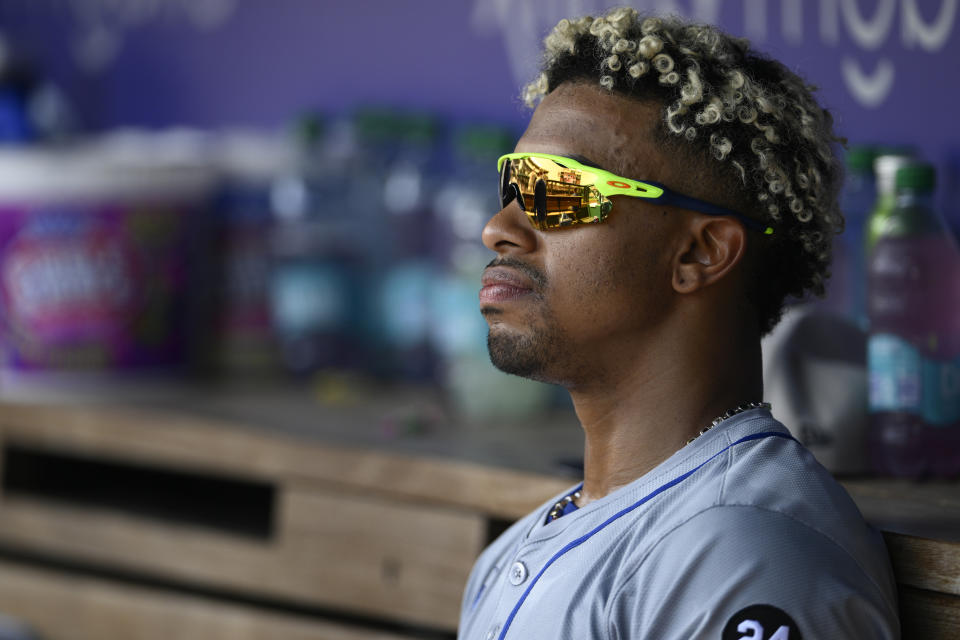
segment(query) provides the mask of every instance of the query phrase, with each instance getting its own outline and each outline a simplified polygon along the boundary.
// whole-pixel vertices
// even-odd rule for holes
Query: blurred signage
[[[716,0],[635,0],[628,4],[643,12],[675,14],[722,26],[732,32],[746,36],[762,49],[779,48],[778,54],[785,57],[791,49],[801,49],[837,60],[843,86],[858,105],[870,109],[883,105],[897,87],[898,74],[911,73],[896,53],[903,51],[914,51],[929,54],[926,64],[935,65],[933,57],[950,45],[956,29],[958,0],[743,0],[739,3]],[[527,0],[475,0],[472,17],[472,25],[481,32],[501,31],[514,76],[518,84],[527,82],[535,75],[541,44],[540,38],[514,37],[519,33],[544,35],[560,18],[601,13],[610,5],[603,0]]]

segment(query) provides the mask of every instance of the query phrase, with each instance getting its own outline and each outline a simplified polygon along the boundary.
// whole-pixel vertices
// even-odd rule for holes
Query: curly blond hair
[[[801,298],[808,293],[822,296],[829,269],[833,236],[844,228],[837,201],[843,173],[833,148],[841,140],[834,135],[832,116],[813,99],[814,88],[778,62],[750,50],[747,40],[732,37],[711,26],[691,23],[676,17],[644,17],[631,8],[616,8],[602,16],[560,21],[544,41],[545,57],[540,76],[526,87],[522,96],[530,106],[564,82],[597,82],[600,87],[643,100],[655,100],[664,106],[656,135],[661,143],[691,159],[715,179],[718,191],[745,214],[768,223],[777,232],[761,239],[749,295],[756,308],[762,333],[768,333],[779,320],[787,297]]]

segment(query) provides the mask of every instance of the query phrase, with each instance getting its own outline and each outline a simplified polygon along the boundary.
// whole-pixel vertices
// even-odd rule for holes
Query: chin
[[[546,383],[556,383],[548,372],[549,364],[555,361],[557,353],[550,348],[552,341],[543,339],[543,335],[520,335],[500,330],[491,329],[487,338],[487,346],[491,362],[497,368],[505,373]]]

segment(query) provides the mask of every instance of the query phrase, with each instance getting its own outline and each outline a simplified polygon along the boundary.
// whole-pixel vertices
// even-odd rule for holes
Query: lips
[[[480,305],[506,302],[527,296],[534,292],[534,283],[524,275],[512,269],[504,267],[490,267],[484,273],[481,281],[482,287],[479,293]]]

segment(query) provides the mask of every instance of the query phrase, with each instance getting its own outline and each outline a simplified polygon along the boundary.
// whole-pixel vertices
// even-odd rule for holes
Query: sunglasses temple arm
[[[761,223],[735,211],[718,206],[695,198],[670,191],[658,184],[651,182],[654,186],[662,187],[665,192],[656,200],[664,204],[694,211],[714,216],[732,216],[738,219],[749,229],[760,231],[764,231],[768,228],[766,224]]]

